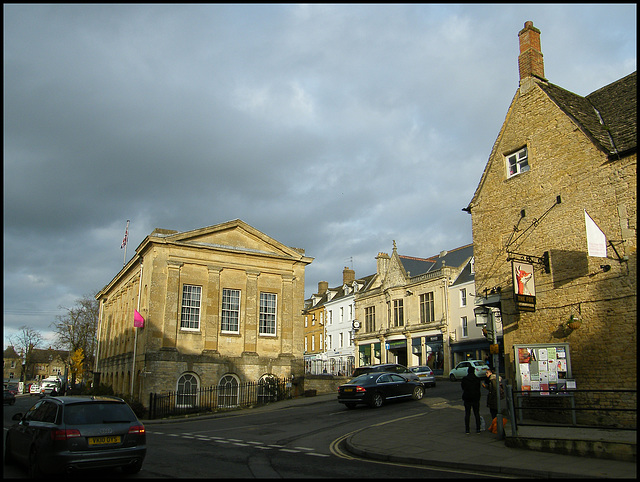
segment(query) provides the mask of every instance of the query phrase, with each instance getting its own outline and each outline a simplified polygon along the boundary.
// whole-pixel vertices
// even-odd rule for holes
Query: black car
[[[385,401],[396,399],[411,398],[418,400],[422,399],[424,394],[424,388],[421,382],[409,379],[402,375],[395,373],[387,373],[371,372],[354,378],[346,384],[340,386],[338,390],[338,402],[343,404],[350,409],[354,408],[359,404],[367,404],[374,408],[380,407]]]
[[[3,404],[4,405],[5,404],[14,405],[16,400],[15,394],[11,391],[7,389],[4,389]]]
[[[145,428],[125,401],[116,397],[78,396],[63,396],[59,397],[45,397],[32,406],[26,414],[18,413],[11,418],[19,422],[7,430],[5,445],[5,463],[17,461],[26,465],[31,476],[39,476],[43,474],[68,473],[78,469],[92,468],[121,467],[123,472],[128,474],[140,472],[146,453],[146,439]]]
[[[397,364],[381,364],[379,365],[372,365],[359,367],[355,369],[352,375],[354,377],[356,377],[363,374],[375,372],[385,372],[396,373],[400,374],[406,378],[419,382],[421,381],[417,374],[413,372],[403,365]]]

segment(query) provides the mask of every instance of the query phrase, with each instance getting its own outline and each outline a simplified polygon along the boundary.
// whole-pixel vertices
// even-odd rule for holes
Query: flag
[[[586,232],[587,240],[588,256],[597,257],[607,257],[607,244],[605,235],[585,210],[584,212],[585,216]]]
[[[121,245],[121,249],[125,248],[126,244],[127,246],[128,236],[128,232],[129,220],[127,220],[127,223],[123,240]]]
[[[134,310],[134,327],[141,328],[145,327],[144,326],[144,319],[140,313],[136,310]]]

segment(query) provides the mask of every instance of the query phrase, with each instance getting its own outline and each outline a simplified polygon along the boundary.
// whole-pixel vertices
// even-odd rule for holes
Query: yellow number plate
[[[105,436],[103,437],[88,437],[88,445],[97,445],[116,444],[121,442],[121,436]]]

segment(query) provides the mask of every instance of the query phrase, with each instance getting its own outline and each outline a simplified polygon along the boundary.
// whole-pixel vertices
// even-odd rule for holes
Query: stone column
[[[294,297],[293,288],[293,275],[282,275],[282,300],[279,308],[281,321],[280,325],[281,355],[293,356],[293,317],[294,315],[292,306]]]
[[[244,331],[244,347],[243,354],[249,354],[253,355],[257,354],[257,342],[258,330],[259,306],[258,277],[260,272],[256,270],[246,270],[246,289]]]
[[[218,353],[218,335],[220,327],[219,319],[220,315],[220,274],[223,268],[215,266],[208,266],[208,278],[206,290],[207,295],[206,302],[205,318],[201,321],[202,327],[201,327],[204,337],[204,351],[216,354]]]
[[[163,335],[162,348],[171,348],[176,349],[177,337],[177,332],[179,328],[178,311],[178,305],[180,298],[180,268],[184,263],[172,261],[167,261],[167,270],[166,293],[164,310],[163,329]]]

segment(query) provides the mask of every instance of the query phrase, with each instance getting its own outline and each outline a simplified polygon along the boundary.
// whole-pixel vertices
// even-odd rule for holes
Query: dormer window
[[[529,170],[528,157],[528,152],[526,146],[516,152],[507,156],[506,157],[506,163],[508,178],[509,178]]]

